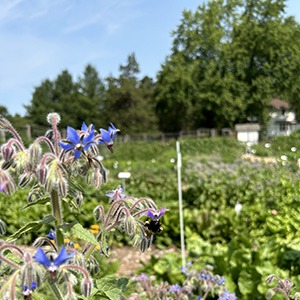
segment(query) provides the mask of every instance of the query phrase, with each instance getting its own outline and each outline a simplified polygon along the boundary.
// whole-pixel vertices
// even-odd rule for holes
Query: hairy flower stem
[[[64,300],[64,298],[62,294],[61,293],[61,292],[56,283],[54,283],[47,281],[48,285],[47,283],[48,286],[52,291],[55,297],[55,299],[60,300]]]
[[[90,245],[86,253],[85,254],[85,259],[88,260],[90,256],[91,256],[94,251],[96,247],[96,245]]]
[[[59,226],[61,226],[63,222],[61,210],[60,201],[58,193],[56,190],[52,190],[51,193],[51,200],[52,212],[55,219],[56,235],[56,240],[58,248],[60,248],[64,243],[64,239],[63,235],[59,229]]]
[[[96,248],[98,246],[94,245],[90,245],[86,253],[85,254],[85,259],[88,260],[88,259],[92,254]],[[97,235],[96,237],[97,241],[100,241],[102,236],[103,236],[102,233],[102,231],[100,231]]]

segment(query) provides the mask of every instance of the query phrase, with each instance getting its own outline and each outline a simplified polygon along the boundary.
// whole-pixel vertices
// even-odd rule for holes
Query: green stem
[[[56,300],[63,300],[64,298],[56,283],[50,283],[49,281],[47,282],[49,287],[52,291],[54,295]]]
[[[88,260],[91,255],[94,251],[96,247],[95,245],[91,245],[88,249],[85,255],[85,259]]]
[[[61,209],[59,196],[57,190],[52,190],[51,195],[51,200],[52,212],[55,219],[56,239],[57,245],[59,249],[64,243],[64,238],[62,232],[61,232],[59,227],[63,224],[62,214]]]

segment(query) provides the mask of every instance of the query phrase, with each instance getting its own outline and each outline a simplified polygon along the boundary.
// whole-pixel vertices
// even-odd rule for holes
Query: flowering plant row
[[[110,207],[106,210],[101,202],[93,211],[95,219],[100,228],[99,233],[95,236],[76,221],[69,223],[64,220],[63,202],[80,211],[84,197],[84,190],[79,183],[81,178],[85,179],[90,188],[99,189],[101,185],[107,181],[107,172],[102,163],[102,158],[99,154],[99,147],[106,146],[112,153],[114,139],[119,130],[111,123],[107,130],[101,128],[98,132],[93,124],[88,126],[84,123],[79,131],[67,126],[67,138],[63,139],[58,129],[60,117],[57,113],[51,113],[46,117],[52,128],[43,136],[36,138],[30,146],[26,147],[20,136],[9,121],[0,115],[0,129],[10,133],[12,137],[7,142],[1,146],[0,167],[0,191],[8,196],[15,192],[17,188],[31,187],[27,199],[31,206],[41,204],[45,205],[50,204],[51,210],[43,219],[30,222],[6,239],[0,241],[0,281],[1,285],[0,294],[1,299],[18,299],[22,294],[25,299],[43,299],[47,295],[51,299],[76,299],[93,295],[101,295],[113,300],[119,294],[111,290],[121,292],[126,283],[117,281],[107,285],[105,279],[94,281],[93,276],[98,270],[97,258],[99,254],[108,255],[107,237],[114,230],[122,231],[132,239],[134,245],[138,246],[142,252],[149,248],[153,240],[153,235],[161,230],[160,219],[165,214],[166,208],[158,209],[154,201],[147,198],[137,198],[126,195],[123,187],[118,187],[107,194],[110,202]],[[18,238],[25,233],[40,230],[44,225],[54,227],[50,234],[43,234],[34,241],[31,248],[26,245],[18,245]],[[81,239],[84,244],[81,251],[75,248],[72,240],[65,244],[65,237],[74,237]],[[1,221],[1,234],[5,235],[5,226]],[[80,286],[76,283],[81,280]]]

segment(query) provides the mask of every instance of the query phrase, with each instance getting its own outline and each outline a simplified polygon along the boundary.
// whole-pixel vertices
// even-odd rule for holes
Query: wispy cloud
[[[1,0],[0,3],[0,23],[6,22],[6,21],[14,19],[18,17],[19,16],[19,12],[14,8],[16,8],[24,1],[22,0]]]
[[[73,17],[73,22],[63,30],[64,33],[71,33],[82,30],[88,27],[93,26],[99,26],[105,29],[107,33],[111,34],[118,30],[122,25],[130,20],[141,16],[137,8],[137,1],[131,0],[116,0],[112,1],[99,1],[96,5],[92,7],[93,11],[85,11],[81,16],[77,16],[76,21]]]

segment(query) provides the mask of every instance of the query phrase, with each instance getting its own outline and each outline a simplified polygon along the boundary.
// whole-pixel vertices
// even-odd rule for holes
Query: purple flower
[[[188,269],[192,266],[192,262],[188,262],[186,265],[186,267],[183,267],[183,266],[180,268],[183,274],[187,275],[188,277],[189,274]]]
[[[182,267],[180,268],[182,273],[188,276],[189,275],[188,268],[184,267]]]
[[[68,139],[63,142],[59,141],[59,145],[66,151],[68,151],[73,150],[75,159],[78,159],[80,156],[82,151],[86,151],[89,147],[93,145],[94,141],[94,130],[92,130],[86,135],[79,135],[77,131],[73,128],[69,126],[67,128],[67,138]]]
[[[86,125],[84,121],[82,124],[81,131],[88,133],[92,132],[93,130],[94,132],[94,125],[92,124],[89,126]]]
[[[6,185],[6,183],[1,183],[0,186],[0,191],[1,193],[4,189]]]
[[[231,293],[227,291],[226,291],[217,299],[220,300],[237,300],[235,293]]]
[[[143,282],[147,281],[149,277],[147,277],[149,276],[144,273],[141,273],[138,277],[137,275],[137,280],[141,282]]]
[[[115,127],[111,122],[110,125],[107,130],[100,128],[101,137],[99,141],[99,144],[105,144],[109,146],[113,144],[113,141],[117,132],[121,131]]]
[[[45,253],[41,248],[38,248],[34,256],[34,258],[37,262],[41,264],[47,268],[49,272],[54,273],[56,272],[59,266],[71,260],[74,255],[74,252],[72,252],[69,256],[64,246],[62,246],[61,250],[57,257],[54,260],[53,257],[48,258]]]
[[[56,237],[55,231],[51,229],[48,234],[48,238],[52,240],[55,240],[55,235]]]
[[[111,191],[105,194],[107,196],[111,198],[109,199],[114,201],[122,199],[126,197],[125,193],[122,192],[124,192],[124,188],[120,186],[114,190]]]
[[[153,213],[152,210],[148,209],[147,214],[148,217],[151,217],[152,220],[157,221],[165,214],[166,210],[166,208],[161,208],[158,213],[156,212]]]
[[[35,290],[37,286],[36,282],[32,282],[30,288],[26,285],[23,286],[23,289],[22,292],[25,297],[25,300],[26,298],[27,300],[26,296],[27,296],[31,295],[34,290]]]
[[[169,291],[171,292],[169,293],[173,293],[178,292],[182,289],[181,288],[177,283],[171,286],[170,287]]]
[[[212,278],[209,274],[203,273],[201,272],[199,275],[201,279],[208,280],[206,281],[211,281],[212,279]]]

